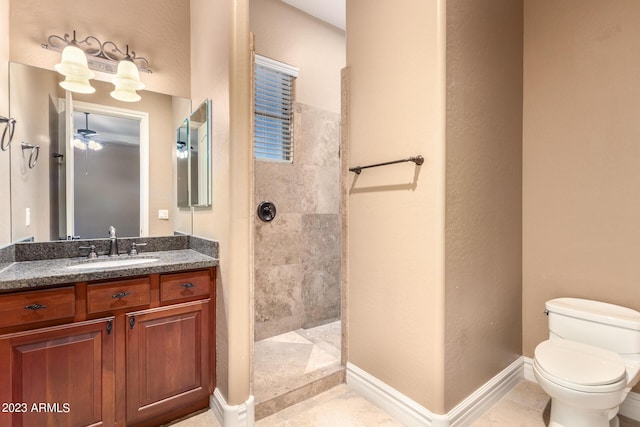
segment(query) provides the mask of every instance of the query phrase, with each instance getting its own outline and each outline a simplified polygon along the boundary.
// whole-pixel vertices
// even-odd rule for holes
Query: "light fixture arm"
[[[56,35],[50,35],[46,43],[41,44],[41,48],[57,51],[61,51],[70,44],[79,47],[87,56],[89,67],[94,70],[112,73],[116,73],[118,62],[124,59],[132,61],[140,71],[148,73],[153,73],[146,58],[136,56],[135,51],[129,52],[129,47],[127,43],[125,53],[113,42],[108,40],[103,43],[98,38],[90,35],[79,41],[76,38],[76,32],[73,30],[73,40],[67,32],[63,37]]]

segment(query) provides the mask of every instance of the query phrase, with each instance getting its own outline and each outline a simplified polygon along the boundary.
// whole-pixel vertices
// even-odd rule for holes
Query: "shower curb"
[[[281,395],[255,405],[255,421],[259,420],[274,414],[288,407],[311,398],[340,384],[345,383],[345,368],[340,366],[340,369],[325,376]]]

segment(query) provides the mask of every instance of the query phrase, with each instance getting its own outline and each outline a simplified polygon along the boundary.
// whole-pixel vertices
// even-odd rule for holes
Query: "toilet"
[[[640,312],[627,308],[602,302],[575,298],[556,298],[545,303],[545,312],[548,316],[549,339],[536,346],[533,363],[533,371],[538,384],[551,398],[551,410],[549,427],[619,427],[617,414],[619,407],[631,389],[640,380]]]

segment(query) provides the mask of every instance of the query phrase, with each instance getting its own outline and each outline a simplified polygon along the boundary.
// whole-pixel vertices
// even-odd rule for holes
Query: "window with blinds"
[[[254,104],[254,158],[293,162],[293,83],[298,74],[298,69],[283,63],[264,57],[256,55],[255,63],[254,90],[255,95]]]

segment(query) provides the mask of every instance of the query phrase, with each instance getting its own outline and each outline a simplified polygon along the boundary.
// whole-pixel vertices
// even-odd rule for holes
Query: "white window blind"
[[[293,121],[293,86],[294,80],[298,75],[298,69],[289,65],[260,56],[256,54],[254,83],[255,87],[254,114],[255,129],[254,134],[254,154],[255,158],[285,161],[293,161],[292,129]]]

